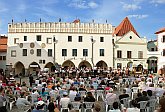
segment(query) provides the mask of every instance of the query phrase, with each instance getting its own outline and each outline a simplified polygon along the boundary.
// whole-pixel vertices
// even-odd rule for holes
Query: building
[[[7,48],[7,37],[5,36],[0,35],[0,69],[3,69],[4,72],[6,68],[6,62]]]
[[[8,38],[7,65],[11,65],[15,75],[20,73],[25,74],[33,73],[36,74],[40,69],[47,68],[51,70],[53,66],[60,65],[64,67],[76,67],[81,68],[86,67],[93,68],[94,66],[108,69],[107,68],[111,67],[116,68],[130,67],[131,68],[135,67],[136,68],[140,67],[141,69],[146,67],[147,57],[147,43],[145,38],[140,38],[140,37],[130,22],[127,17],[126,17],[117,28],[108,23],[102,24],[94,23],[94,21],[91,23],[81,23],[79,19],[73,22],[69,23],[58,21],[60,22],[45,22],[31,23],[27,22],[19,23],[8,23]]]
[[[7,60],[7,64],[12,66],[14,74],[18,74],[22,73],[23,74],[32,73],[36,74],[40,69],[46,68],[50,68],[54,65],[60,65],[64,67],[78,67],[80,68],[85,67],[89,67],[91,68],[95,66],[105,68],[113,66],[113,57],[112,53],[113,47],[112,40],[113,36],[114,28],[111,24],[100,24],[92,22],[93,23],[81,23],[79,19],[71,23],[59,22],[50,22],[26,23],[28,22],[20,23],[12,23],[8,24],[8,43]]]
[[[159,73],[165,73],[165,28],[163,28],[161,29],[155,33],[157,35],[158,49],[159,54],[160,54],[158,58],[158,69]]]
[[[149,73],[157,73],[157,63],[159,55],[160,55],[158,51],[158,44],[157,40],[150,40],[149,42],[148,40],[147,47],[148,51],[147,52],[148,60],[147,61],[148,65],[148,69]]]
[[[115,60],[114,67],[117,68],[124,68],[128,67],[137,72],[141,72],[144,70],[142,69],[147,69],[147,42],[146,38],[141,38],[138,34],[133,26],[127,17],[116,27],[114,34],[114,62]]]

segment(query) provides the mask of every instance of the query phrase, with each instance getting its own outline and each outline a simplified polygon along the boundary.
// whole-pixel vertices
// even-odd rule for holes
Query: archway
[[[66,68],[70,67],[68,68],[75,67],[74,63],[72,61],[68,60],[65,60],[67,61],[63,62],[62,67]]]
[[[91,64],[87,61],[83,61],[79,64],[78,68],[92,68]]]
[[[143,65],[139,64],[136,68],[136,72],[142,72],[143,70]]]
[[[48,62],[45,66],[44,68],[49,68],[49,72],[53,71],[53,66],[55,65],[51,62]]]
[[[37,75],[39,73],[40,69],[40,67],[38,63],[34,62],[33,62],[29,65],[29,69],[27,70],[29,70],[29,74]]]
[[[103,68],[107,68],[108,67],[106,63],[105,62],[101,60],[102,61],[100,61],[95,65],[98,67]]]
[[[157,63],[158,57],[152,56],[153,57],[149,57],[147,61],[148,65],[148,69],[149,73],[157,73]]]
[[[133,66],[133,61],[132,63],[131,61],[127,63],[127,67],[132,68]]]
[[[25,68],[22,62],[18,61],[20,62],[15,63],[14,67],[15,69],[14,68],[15,75],[25,75]]]

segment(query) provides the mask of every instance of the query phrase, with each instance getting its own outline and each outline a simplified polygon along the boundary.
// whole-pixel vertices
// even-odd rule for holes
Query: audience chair
[[[104,100],[104,90],[96,90],[96,97],[98,102],[99,96],[102,97],[103,102]]]
[[[81,102],[71,102],[72,105],[74,110],[79,110],[77,111],[81,112],[81,107],[80,109]]]
[[[129,106],[129,98],[123,98],[120,100],[124,102],[123,103],[124,107],[128,108]]]
[[[141,101],[137,103],[140,104],[140,110],[144,110],[144,112],[147,112],[147,107],[148,101]]]
[[[93,108],[94,102],[84,102],[84,104],[86,107],[85,109],[84,107],[84,112],[87,112],[87,110],[91,110],[93,112]]]
[[[156,106],[157,100],[156,99],[152,99],[148,101],[149,107],[148,108],[148,112],[154,112]]]

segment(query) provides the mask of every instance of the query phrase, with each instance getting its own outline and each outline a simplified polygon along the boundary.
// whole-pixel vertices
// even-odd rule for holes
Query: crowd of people
[[[47,112],[45,111],[53,112],[66,111],[71,112],[75,112],[80,109],[83,110],[89,109],[89,106],[97,112],[129,112],[133,111],[138,112],[142,112],[146,110],[141,107],[140,102],[146,101],[147,103],[145,108],[150,107],[149,101],[154,100],[156,105],[158,102],[158,106],[156,106],[152,109],[148,108],[149,112],[153,112],[154,110],[158,110],[158,112],[164,112],[164,105],[163,101],[165,101],[164,94],[165,96],[164,81],[164,75],[156,76],[151,74],[147,76],[134,74],[135,75],[130,74],[129,70],[115,70],[109,69],[108,71],[103,69],[98,69],[93,71],[92,76],[90,73],[90,69],[80,69],[74,70],[70,69],[67,71],[62,69],[59,71],[55,71],[55,74],[47,74],[46,76],[42,76],[42,74],[39,74],[38,77],[34,77],[31,73],[29,76],[29,85],[25,82],[19,83],[14,81],[13,76],[9,77],[12,81],[8,80],[8,82],[2,81],[0,83],[0,112],[5,112],[8,105],[4,105],[5,100],[7,103],[15,101],[17,106],[18,110],[23,111],[28,110],[34,112]],[[78,108],[75,107],[78,106]]]

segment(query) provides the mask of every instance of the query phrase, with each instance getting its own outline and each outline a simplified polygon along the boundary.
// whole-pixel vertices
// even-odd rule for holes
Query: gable
[[[143,41],[145,40],[143,40],[136,35],[133,31],[131,31],[127,33],[122,37],[118,40],[117,39],[116,43],[121,44],[145,44],[147,43]]]
[[[115,29],[114,34],[117,36],[123,36],[130,31],[132,31],[138,36],[139,36],[134,27],[129,20],[127,16]]]

